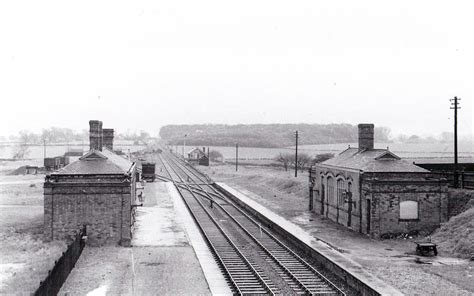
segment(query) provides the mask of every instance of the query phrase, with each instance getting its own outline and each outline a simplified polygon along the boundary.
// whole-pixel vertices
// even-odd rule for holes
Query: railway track
[[[243,295],[265,294],[270,295],[346,295],[343,291],[288,246],[285,242],[278,238],[225,196],[212,185],[212,180],[169,152],[164,152],[159,155],[159,160],[167,174],[166,178],[173,181],[204,236],[233,293]]]

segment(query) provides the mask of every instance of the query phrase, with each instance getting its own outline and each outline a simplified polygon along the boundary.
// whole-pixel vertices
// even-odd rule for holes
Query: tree
[[[24,144],[20,144],[16,146],[13,155],[13,159],[25,159],[29,154],[29,149],[28,145]]]
[[[211,150],[209,153],[209,160],[215,162],[222,162],[223,160],[223,156],[220,152],[215,150]]]
[[[374,135],[377,142],[386,142],[390,140],[390,136],[391,132],[390,128],[386,127],[375,127],[375,132],[374,130],[375,135]]]
[[[294,162],[294,154],[286,153],[280,153],[279,155],[275,157],[275,160],[283,165],[285,171],[288,171],[288,167]]]
[[[28,145],[29,143],[33,143],[36,141],[35,136],[34,134],[28,131],[24,130],[23,130],[19,132],[19,142],[14,151],[13,152],[13,158],[16,159],[23,159],[27,157],[29,153],[29,149]]]
[[[297,161],[298,167],[301,171],[302,170],[306,169],[307,163],[308,165],[311,161],[311,157],[308,154],[304,153],[299,153],[298,156]]]

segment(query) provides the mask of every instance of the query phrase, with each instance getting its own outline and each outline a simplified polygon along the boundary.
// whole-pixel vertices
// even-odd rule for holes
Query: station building
[[[417,232],[430,232],[448,219],[448,189],[446,180],[438,175],[402,159],[387,149],[374,149],[374,124],[359,124],[359,147],[346,149],[331,159],[327,160],[312,167],[310,173],[310,210],[330,219],[353,230],[375,237],[379,237],[390,234]]]
[[[133,213],[137,195],[137,167],[135,163],[113,152],[113,129],[102,129],[102,122],[95,120],[89,121],[90,129],[90,150],[76,161],[46,176],[44,186],[44,234],[46,240],[64,239],[73,235],[85,224],[87,228],[88,243],[92,245],[117,244],[125,246],[130,245],[132,235]]]
[[[209,166],[209,158],[207,154],[206,156],[206,148],[204,147],[203,146],[202,150],[199,148],[194,148],[190,150],[187,154],[187,158],[186,160],[190,163],[192,163],[205,166]]]

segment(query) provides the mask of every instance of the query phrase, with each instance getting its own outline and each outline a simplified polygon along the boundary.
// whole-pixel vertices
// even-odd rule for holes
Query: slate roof
[[[430,171],[417,166],[410,162],[400,158],[388,150],[382,149],[359,150],[358,148],[348,148],[333,158],[322,162],[321,165],[326,165],[336,167],[359,170],[366,172],[428,172]]]
[[[189,150],[188,154],[187,152],[188,155],[192,153],[197,150],[198,154],[201,156],[206,156],[206,154],[199,148],[194,148],[190,150]]]
[[[126,159],[118,155],[104,147],[102,151],[94,150],[88,152],[77,161],[73,162],[54,173],[51,175],[69,175],[73,174],[82,175],[109,174],[126,174],[132,169],[133,163]]]

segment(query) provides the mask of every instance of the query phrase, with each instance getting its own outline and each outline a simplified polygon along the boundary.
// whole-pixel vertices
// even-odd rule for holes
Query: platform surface
[[[146,198],[143,207],[137,208],[136,224],[131,249],[117,246],[93,247],[86,247],[76,265],[58,295],[226,295],[231,294],[227,285],[181,198],[172,183],[155,182],[146,184],[145,193]]]

